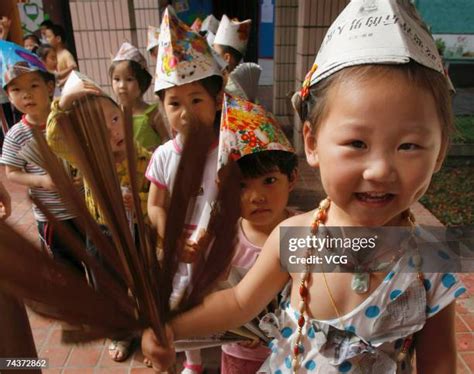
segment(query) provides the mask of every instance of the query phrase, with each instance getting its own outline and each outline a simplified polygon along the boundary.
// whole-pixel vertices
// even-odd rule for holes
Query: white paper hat
[[[230,46],[238,51],[243,55],[245,52],[249,37],[250,33],[251,25],[251,21],[250,19],[240,22],[235,20],[231,20],[225,15],[223,15],[218,29],[214,41],[215,44]]]
[[[123,42],[115,56],[112,61],[116,62],[123,61],[133,61],[137,63],[147,72],[147,63],[145,58],[140,52],[137,47],[134,46],[128,42]]]
[[[82,89],[86,85],[92,85],[100,91],[100,95],[109,98],[114,102],[116,101],[102,89],[99,84],[94,81],[89,77],[75,70],[73,70],[69,75],[63,87],[61,95],[65,96],[71,93],[71,91],[77,92],[78,89]]]
[[[147,51],[149,51],[155,47],[158,46],[159,41],[159,32],[160,28],[158,27],[152,26],[148,26],[147,35],[147,48],[146,46]]]
[[[311,86],[321,80],[346,67],[364,64],[402,64],[407,63],[412,59],[422,65],[444,74],[443,63],[430,33],[418,14],[413,4],[408,0],[352,0],[330,27],[323,41],[315,61],[316,68],[310,79]]]
[[[177,17],[172,7],[168,6],[164,13],[160,29],[158,55],[157,60],[154,91],[157,92],[164,89],[189,83],[215,75],[222,77],[220,69],[212,54],[211,49],[207,43],[206,39],[194,31]]]
[[[220,22],[219,21],[213,14],[209,14],[204,20],[201,26],[201,31],[204,31],[211,32],[215,35],[216,34],[219,27]]]

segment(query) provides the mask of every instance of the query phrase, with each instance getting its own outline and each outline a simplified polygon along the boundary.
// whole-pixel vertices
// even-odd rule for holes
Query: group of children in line
[[[315,211],[297,215],[287,208],[288,198],[297,180],[297,156],[273,116],[259,105],[226,93],[222,61],[228,74],[242,58],[249,35],[250,21],[238,22],[224,16],[216,31],[212,17],[202,23],[206,34],[194,31],[179,19],[170,6],[165,10],[160,29],[150,29],[148,50],[157,60],[154,88],[163,109],[166,123],[155,104],[148,105],[142,98],[153,79],[138,48],[124,42],[109,69],[115,100],[89,79],[73,70],[64,86],[61,97],[51,103],[55,79],[36,56],[11,43],[1,42],[2,84],[11,103],[25,115],[7,134],[0,162],[6,165],[7,179],[26,186],[61,220],[75,227],[75,216],[67,212],[48,173],[18,156],[19,151],[32,137],[32,126],[43,130],[50,146],[60,156],[75,164],[62,140],[60,115],[67,118],[71,106],[87,97],[98,101],[103,111],[121,185],[125,188],[129,180],[125,159],[124,119],[121,106],[131,108],[143,212],[162,238],[187,127],[196,122],[213,129],[215,138],[207,154],[201,187],[186,218],[184,234],[191,248],[199,236],[203,215],[209,215],[216,194],[218,167],[233,159],[241,170],[241,210],[236,247],[221,249],[234,252],[231,266],[249,271],[236,287],[210,294],[201,305],[174,318],[167,327],[170,337],[177,339],[207,335],[241,326],[261,312],[284,288],[268,348],[258,343],[223,346],[221,373],[292,372],[331,373],[411,373],[414,350],[419,373],[452,373],[457,364],[454,336],[454,299],[466,291],[454,274],[407,272],[403,256],[384,272],[370,273],[367,292],[355,293],[350,286],[352,274],[290,273],[280,270],[279,228],[283,226],[305,226],[315,235],[320,226],[401,226],[414,225],[408,208],[424,194],[433,175],[442,165],[452,130],[449,78],[445,74],[434,41],[408,0],[377,0],[366,10],[364,0],[353,0],[330,28],[314,64],[293,100],[296,111],[304,124],[303,134],[307,163],[320,170],[322,184],[328,196]],[[143,332],[141,345],[147,363],[163,371],[174,362],[174,351],[160,346],[151,329]],[[65,250],[40,210],[33,206],[39,232],[54,257],[81,270]],[[192,277],[193,261],[192,255],[179,265],[170,302],[172,308],[179,302]],[[131,336],[111,343],[110,357],[121,362],[130,353]],[[204,372],[199,351],[187,351],[183,374]],[[90,212],[107,233],[107,226],[85,180],[85,198]],[[371,16],[386,20],[371,28],[371,35],[350,26],[352,19],[367,21]],[[133,210],[129,197],[124,194],[124,205]],[[90,252],[100,256],[100,247]]]

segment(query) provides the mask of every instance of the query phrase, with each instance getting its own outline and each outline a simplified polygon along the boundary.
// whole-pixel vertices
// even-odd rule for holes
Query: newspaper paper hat
[[[337,18],[330,27],[323,41],[312,68],[305,78],[301,91],[296,93],[293,102],[297,108],[298,96],[304,100],[309,92],[309,88],[318,82],[346,67],[365,64],[405,64],[411,60],[445,75],[443,64],[432,37],[410,0],[352,0]],[[447,77],[451,88],[451,83]]]
[[[31,52],[15,43],[2,40],[0,40],[0,59],[1,87],[5,89],[8,84],[14,79],[24,74],[34,72],[40,72],[51,75],[51,80],[54,80],[54,76],[48,72],[42,61],[39,58],[39,57]]]
[[[183,85],[215,75],[222,77],[219,66],[213,56],[211,50],[205,38],[193,31],[183,22],[177,17],[172,7],[168,5],[163,16],[160,32],[154,91],[156,92],[170,87]]]
[[[226,94],[224,94],[219,140],[218,167],[219,168],[226,164],[230,158],[235,161],[247,155],[264,151],[279,150],[277,151],[295,152],[290,142],[281,129],[275,117],[261,106],[237,97]]]
[[[114,62],[127,61],[133,61],[139,64],[143,70],[149,74],[147,67],[147,63],[145,58],[140,52],[137,48],[128,42],[123,42],[119,50],[115,56],[112,61]]]
[[[77,92],[78,89],[84,88],[85,85],[92,85],[100,91],[100,95],[109,99],[116,103],[116,101],[101,88],[100,85],[84,74],[77,71],[72,71],[69,75],[66,81],[62,91],[62,96],[66,96],[72,92]]]
[[[160,28],[158,27],[152,26],[148,26],[147,35],[147,46],[146,48],[148,52],[155,47],[157,47],[159,42],[159,32]]]
[[[213,14],[209,14],[204,20],[201,26],[201,30],[199,31],[205,31],[213,33],[214,35],[216,34],[219,27],[220,22],[219,21]]]
[[[203,22],[198,16],[194,21],[191,26],[191,30],[196,31],[194,32],[198,32],[202,29],[201,28]]]
[[[246,49],[250,33],[251,25],[251,21],[250,19],[240,22],[235,20],[231,20],[225,15],[223,15],[216,34],[214,41],[215,44],[225,45],[233,48],[240,52],[242,55],[245,54]]]

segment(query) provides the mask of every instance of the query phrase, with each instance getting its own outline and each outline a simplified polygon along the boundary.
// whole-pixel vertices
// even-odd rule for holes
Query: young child
[[[118,104],[110,97],[94,82],[89,78],[77,72],[72,72],[65,85],[61,98],[53,102],[51,113],[48,119],[47,128],[47,137],[48,143],[55,153],[63,158],[75,162],[65,143],[58,117],[65,116],[75,101],[79,101],[87,96],[91,96],[100,103],[106,121],[105,125],[110,135],[110,143],[115,162],[120,185],[125,188],[130,186],[130,180],[126,157],[126,149],[123,114]],[[147,213],[146,204],[148,196],[149,182],[143,175],[152,155],[145,149],[135,143],[137,179],[142,212],[146,218]],[[95,200],[87,180],[84,180],[85,198],[88,209],[92,216],[101,227],[104,234],[110,236],[104,216]],[[130,355],[133,337],[126,337],[122,340],[112,340],[108,349],[110,357],[116,361],[124,361]],[[125,193],[123,199],[124,206],[129,211],[133,211],[132,197],[130,193]],[[101,259],[100,252],[91,241],[87,241],[87,248],[90,254]],[[97,287],[96,282],[92,273],[92,283]]]
[[[33,53],[36,53],[37,48],[41,45],[39,38],[34,34],[29,34],[23,37],[23,44],[24,48],[28,50]]]
[[[161,99],[168,121],[177,136],[155,150],[145,176],[152,182],[148,202],[148,209],[150,220],[157,228],[159,236],[163,239],[166,222],[167,209],[183,147],[183,134],[193,119],[197,119],[202,125],[211,127],[218,123],[222,100],[222,76],[205,39],[193,31],[177,17],[172,8],[168,7],[164,14],[160,31],[158,55],[155,83],[155,91]],[[191,236],[197,225],[201,215],[212,203],[216,189],[217,141],[208,154],[200,193],[195,198],[195,208],[186,218],[187,235]],[[178,304],[191,277],[192,264],[182,263],[175,278],[175,284],[171,300],[172,308]],[[202,372],[201,360],[199,351],[187,352],[184,373],[190,374]],[[216,127],[216,141],[218,129]]]
[[[316,234],[321,225],[375,227],[412,225],[409,210],[428,188],[432,176],[440,167],[445,155],[452,124],[449,84],[433,40],[409,1],[363,1],[353,0],[329,29],[312,69],[305,79],[297,108],[304,122],[304,140],[307,162],[320,170],[322,184],[328,196],[315,211],[290,218],[279,225],[269,237],[255,265],[235,288],[209,295],[200,306],[171,321],[169,332],[176,339],[207,334],[241,325],[253,317],[291,280],[291,292],[284,305],[270,345],[272,353],[263,371],[275,373],[412,373],[412,353],[416,350],[416,368],[418,373],[454,373],[456,365],[456,345],[454,337],[455,298],[467,291],[452,273],[420,273],[420,257],[412,262],[403,255],[383,270],[369,274],[366,280],[367,291],[359,294],[352,286],[354,274],[346,273],[281,272],[279,244],[279,231],[282,226],[308,227],[308,233]],[[168,366],[173,358],[169,351],[159,347],[150,329],[141,338],[144,355],[154,360],[155,369]],[[282,256],[288,250],[281,248]]]
[[[39,31],[40,39],[41,44],[47,44],[48,42],[46,36],[46,30],[54,25],[54,24],[51,20],[47,19],[40,23],[40,27]]]
[[[250,19],[240,22],[235,20],[231,20],[225,15],[223,15],[214,39],[214,48],[219,55],[228,63],[227,72],[230,74],[241,61],[245,54],[248,41],[250,35],[251,23]]]
[[[294,214],[286,208],[289,195],[295,184],[297,173],[297,157],[290,143],[271,114],[265,112],[262,107],[232,96],[224,95],[224,99],[220,138],[220,161],[225,154],[237,161],[243,177],[241,184],[241,218],[238,223],[238,240],[231,266],[240,274],[249,270],[257,259],[266,240],[275,227],[283,220]],[[255,374],[270,354],[270,350],[263,345],[251,346],[244,344],[230,344],[222,346],[221,374]]]
[[[57,73],[58,85],[62,88],[69,74],[74,70],[78,68],[77,64],[72,54],[66,49],[65,42],[65,32],[63,28],[59,25],[53,24],[54,25],[47,26],[45,31],[45,35],[47,43],[51,45],[56,51],[57,55]]]
[[[33,126],[44,132],[47,118],[50,111],[51,98],[54,88],[54,76],[49,73],[36,55],[13,43],[0,41],[0,60],[3,64],[2,77],[2,86],[5,90],[11,103],[24,114],[21,120],[8,131],[4,143],[1,161],[6,167],[6,176],[11,181],[28,187],[31,195],[37,198],[53,213],[56,218],[69,227],[82,238],[75,221],[75,214],[67,210],[66,206],[55,189],[55,185],[46,171],[22,158],[18,153],[26,143],[33,138]],[[71,266],[82,273],[83,271],[82,265],[75,260],[70,253],[66,251],[65,246],[55,228],[37,206],[33,203],[33,210],[41,240],[52,253],[54,258]]]
[[[57,59],[57,55],[56,51],[51,45],[47,44],[42,44],[42,45],[38,47],[35,53],[36,53],[44,64],[48,71],[52,73],[56,73],[57,71],[57,67],[58,63]]]
[[[137,48],[125,41],[120,48],[109,69],[109,74],[112,80],[112,87],[119,104],[123,106],[131,107],[133,112],[133,129],[134,139],[143,147],[151,151],[155,149],[161,144],[169,139],[168,133],[158,109],[158,104],[148,104],[143,100],[143,96],[151,84],[152,77],[148,71],[146,61],[143,55],[139,52]]]

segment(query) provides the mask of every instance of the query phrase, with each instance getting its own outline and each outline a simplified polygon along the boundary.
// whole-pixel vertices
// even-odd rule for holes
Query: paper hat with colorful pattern
[[[50,74],[39,57],[17,44],[2,40],[0,40],[0,63],[1,83],[1,87],[5,89],[8,84],[14,79],[24,74],[34,72],[41,72],[47,74],[54,80],[54,75]]]
[[[191,26],[191,30],[196,31],[194,32],[198,32],[202,29],[201,28],[203,22],[198,16],[194,21]]]
[[[205,38],[193,31],[183,22],[177,17],[172,7],[168,6],[164,13],[161,25],[159,40],[159,44],[154,88],[155,92],[168,88],[182,85],[200,80],[214,75],[222,77],[220,69],[212,55],[211,50]]]
[[[201,31],[204,31],[211,32],[215,35],[216,34],[219,27],[220,22],[219,21],[213,14],[209,14],[204,20],[201,26]]]
[[[294,150],[290,142],[283,132],[275,117],[261,106],[237,97],[225,94],[222,111],[219,142],[218,165],[219,168],[227,163],[229,158],[235,161],[247,155],[264,151],[285,151],[294,153]]]
[[[311,86],[323,79],[346,67],[365,64],[405,64],[411,60],[445,75],[442,61],[430,32],[420,17],[414,5],[408,0],[352,0],[337,18],[330,27],[322,43],[314,63],[311,74],[307,75],[307,87]]]
[[[147,33],[147,48],[146,46],[147,51],[149,51],[155,47],[157,47],[159,42],[159,32],[160,28],[158,27],[152,26],[148,26]]]
[[[100,91],[100,95],[106,97],[110,99],[114,102],[117,102],[101,88],[100,85],[84,74],[77,71],[72,71],[69,75],[62,90],[61,96],[65,96],[68,95],[72,92],[77,92],[78,89],[84,88],[85,85],[93,86]]]
[[[242,55],[245,54],[246,49],[250,33],[251,25],[251,21],[250,19],[240,22],[237,20],[231,20],[225,15],[223,15],[218,28],[214,42],[216,44],[229,46],[239,51]]]
[[[128,42],[123,42],[119,49],[119,50],[115,56],[112,61],[114,62],[127,61],[133,61],[137,63],[147,72],[147,63],[145,58],[140,52],[137,48]]]

